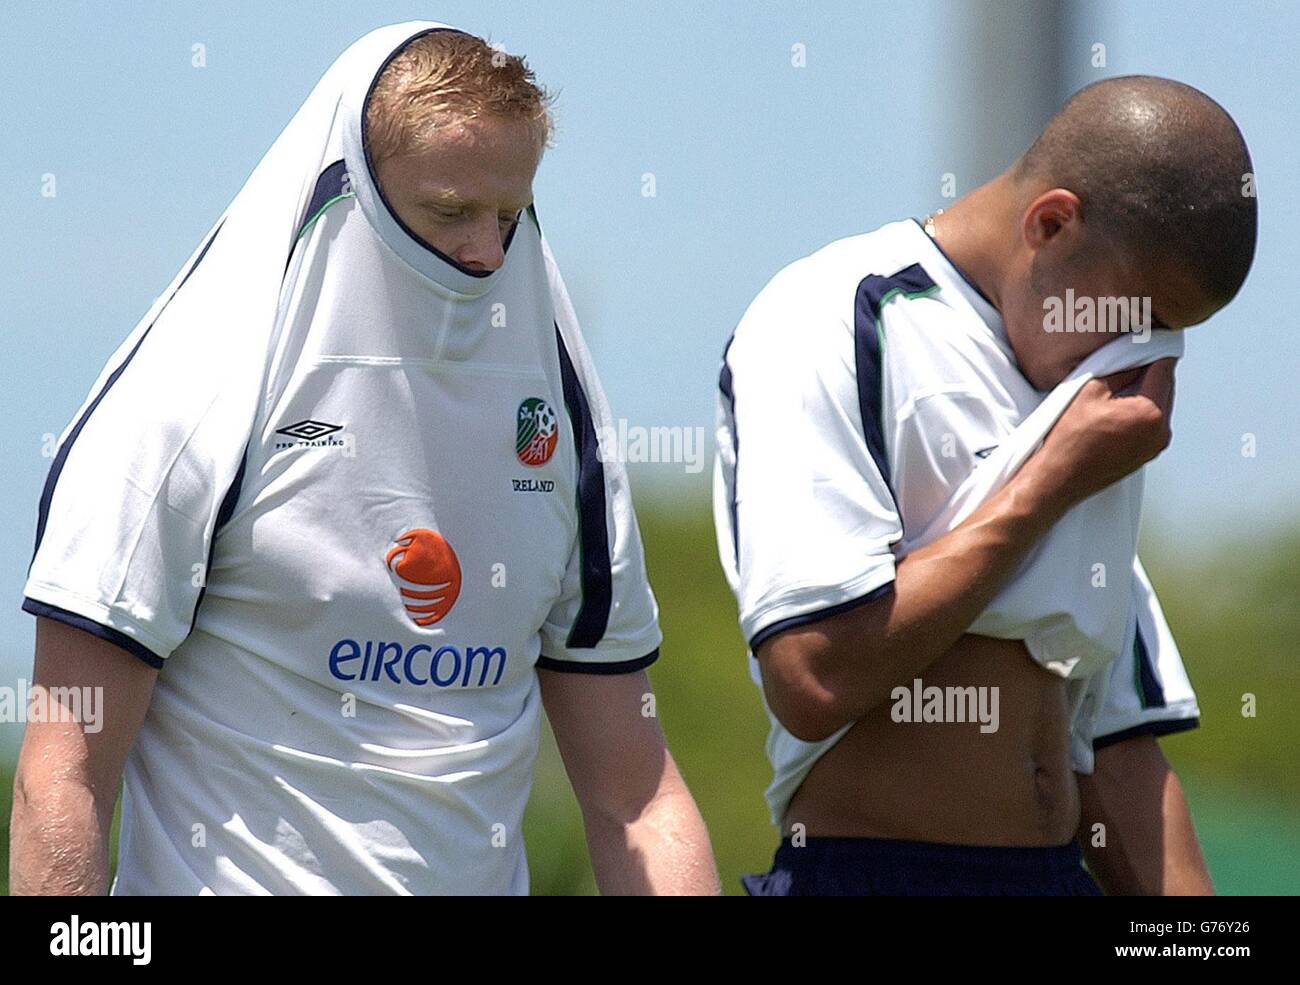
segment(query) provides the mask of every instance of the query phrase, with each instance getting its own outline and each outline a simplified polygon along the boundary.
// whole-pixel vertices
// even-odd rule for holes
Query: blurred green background
[[[707,425],[712,419],[719,354],[743,309],[776,270],[832,240],[930,210],[1005,169],[1070,92],[1101,77],[1148,72],[1201,86],[1233,114],[1249,141],[1262,199],[1257,262],[1240,296],[1212,325],[1197,329],[1179,374],[1178,440],[1148,477],[1147,500],[1170,525],[1147,524],[1143,552],[1199,695],[1202,727],[1161,741],[1183,781],[1220,892],[1300,893],[1300,690],[1295,658],[1300,618],[1300,433],[1294,377],[1300,341],[1278,301],[1295,296],[1300,200],[1285,193],[1300,166],[1300,101],[1277,97],[1300,85],[1300,4],[1136,4],[1113,0],[920,0],[832,0],[818,4],[670,3],[655,5],[443,0],[437,17],[526,53],[548,88],[561,92],[559,138],[538,175],[537,198],[612,405],[636,425]],[[0,582],[9,601],[0,616],[0,677],[11,686],[31,668],[31,617],[18,608],[50,443],[78,407],[108,356],[193,249],[332,58],[367,29],[430,12],[404,0],[355,0],[323,18],[307,1],[170,4],[167,16],[99,17],[97,5],[7,1],[0,50],[6,123],[23,139],[0,141],[7,237],[0,238],[0,281],[11,370],[0,395],[6,466],[1,472]],[[634,477],[639,514],[664,625],[663,657],[652,670],[662,725],[711,830],[727,893],[739,893],[739,874],[767,869],[777,838],[766,817],[765,720],[717,557],[703,482],[672,489]],[[545,745],[526,824],[535,893],[593,892],[579,815],[553,744]],[[18,725],[0,726],[0,824],[7,828]],[[0,888],[7,888],[8,830],[0,832]],[[208,45],[212,64],[196,72],[190,44]],[[1257,696],[1257,718],[1241,717],[1244,693]],[[84,35],[76,58],[50,57]],[[660,179],[655,197],[642,194],[647,171]],[[37,191],[56,172],[58,198]],[[676,38],[667,58],[655,32]]]
[[[1141,551],[1196,688],[1202,715],[1201,727],[1160,740],[1184,785],[1216,888],[1220,894],[1291,894],[1300,892],[1300,690],[1295,641],[1300,638],[1300,531],[1261,537],[1257,544],[1233,542],[1189,562],[1152,524],[1147,524]],[[664,640],[661,658],[651,670],[660,715],[671,750],[699,804],[711,834],[725,893],[741,895],[740,874],[768,870],[778,838],[768,819],[762,793],[771,776],[762,746],[768,728],[756,686],[749,680],[734,600],[722,576],[707,500],[640,500],[638,507],[650,576],[660,603]],[[548,741],[541,758],[526,831],[536,893],[589,893],[595,891],[583,841],[581,821],[555,748]],[[1242,717],[1242,694],[1256,694],[1257,717]]]
[[[1213,878],[1220,894],[1291,894],[1300,892],[1300,706],[1295,642],[1300,636],[1300,530],[1261,537],[1257,543],[1232,542],[1194,562],[1170,560],[1180,552],[1148,525],[1141,553],[1180,645],[1203,712],[1201,728],[1160,740],[1186,789]],[[660,717],[672,750],[708,824],[726,893],[740,894],[740,874],[767,870],[778,835],[768,822],[762,792],[770,777],[763,749],[767,725],[756,688],[749,679],[733,601],[719,567],[707,499],[701,493],[685,499],[642,497],[638,506],[649,571],[660,604],[664,637],[661,658],[651,671]],[[595,892],[579,812],[549,732],[541,754],[525,831],[535,894],[587,894]],[[7,890],[8,818],[13,778],[6,772],[0,797],[3,820],[4,886]],[[1242,717],[1242,695],[1256,695],[1257,717]]]

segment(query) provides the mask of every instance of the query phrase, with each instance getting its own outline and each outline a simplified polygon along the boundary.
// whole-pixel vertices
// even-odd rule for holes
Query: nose
[[[494,271],[502,265],[505,257],[501,233],[495,216],[489,215],[476,222],[468,232],[468,237],[456,254],[457,261],[472,270],[488,272]]]

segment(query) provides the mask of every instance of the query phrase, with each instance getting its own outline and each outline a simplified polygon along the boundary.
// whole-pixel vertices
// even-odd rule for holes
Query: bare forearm
[[[909,555],[897,565],[893,604],[885,610],[878,651],[872,655],[881,659],[881,677],[875,686],[887,688],[900,680],[907,680],[950,650],[992,600],[1037,541],[1059,517],[1065,509],[1044,492],[1033,469],[1020,474],[955,530]],[[853,674],[861,679],[861,667],[854,667]]]
[[[1164,895],[1214,895],[1215,891],[1196,833],[1188,805],[1177,774],[1171,771],[1166,785],[1163,808],[1165,848],[1162,869],[1162,883]]]
[[[785,695],[813,696],[802,705],[821,708],[801,738],[820,739],[886,700],[893,687],[911,680],[952,647],[990,602],[1032,547],[1064,511],[1067,504],[1047,491],[1036,470],[1028,467],[957,528],[898,562],[892,595],[769,640],[761,649],[769,700],[780,716]]]
[[[603,895],[717,895],[720,891],[719,879],[706,827],[691,796],[673,766],[656,796],[636,818],[624,819],[595,812],[586,817],[588,843],[598,887]]]
[[[21,768],[15,783],[10,836],[10,887],[12,895],[103,895],[108,889],[108,822],[91,789],[75,776],[32,776]]]
[[[1173,359],[1165,358],[1140,369],[1085,382],[1041,444],[1010,482],[957,528],[898,563],[892,595],[772,636],[757,648],[769,707],[796,738],[822,740],[883,702],[896,685],[907,682],[948,651],[985,608],[1032,547],[1071,506],[1119,480],[1156,456],[1171,440],[1169,421],[1173,398]]]
[[[1153,737],[1139,737],[1100,750],[1094,774],[1080,777],[1081,815],[1079,835],[1091,871],[1109,895],[1213,895],[1214,891],[1178,777],[1168,764]]]
[[[20,754],[15,783],[10,840],[10,883],[13,894],[99,895],[108,891],[108,854],[111,820],[121,783],[123,766],[147,709],[158,671],[111,643],[61,622],[41,617],[37,621],[32,691],[40,693],[47,707],[59,710],[48,722],[29,722]],[[75,691],[90,693],[101,714],[97,721],[82,721],[83,704],[69,704],[66,696]]]

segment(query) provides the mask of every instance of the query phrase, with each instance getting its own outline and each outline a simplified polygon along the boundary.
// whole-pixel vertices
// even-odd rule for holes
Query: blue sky
[[[8,3],[0,37],[0,92],[7,135],[0,148],[5,234],[0,240],[5,336],[11,348],[0,393],[0,427],[8,454],[0,479],[3,627],[0,670],[30,661],[31,618],[18,610],[44,472],[43,436],[61,432],[110,354],[176,272],[332,60],[356,37],[383,23],[432,18],[484,35],[528,57],[542,82],[557,91],[558,135],[535,183],[538,209],[571,291],[616,414],[635,424],[711,428],[717,365],[724,342],[750,299],[778,268],[834,239],[941,206],[940,175],[955,172],[960,194],[993,173],[971,172],[976,137],[1009,164],[1045,119],[1028,119],[1014,93],[970,84],[971,34],[987,11],[963,3],[631,3],[134,3],[130,5]],[[1148,518],[1178,549],[1253,528],[1295,523],[1300,513],[1300,444],[1297,440],[1299,205],[1287,189],[1300,168],[1299,4],[1083,4],[1052,48],[1072,89],[1101,76],[1139,72],[1171,76],[1205,89],[1233,113],[1252,147],[1261,199],[1261,233],[1256,267],[1236,303],[1190,335],[1179,378],[1174,446],[1148,471]],[[1029,29],[1008,41],[1007,59],[1043,49]],[[190,65],[195,42],[206,46],[206,68]],[[1095,43],[1106,45],[1106,67],[1089,64]],[[1255,434],[1257,457],[1240,454],[1245,433]],[[656,197],[640,194],[645,173],[655,175]],[[54,199],[40,195],[47,173],[58,182]],[[790,64],[796,43],[807,51],[804,68]],[[651,485],[675,477],[662,468],[645,479]]]

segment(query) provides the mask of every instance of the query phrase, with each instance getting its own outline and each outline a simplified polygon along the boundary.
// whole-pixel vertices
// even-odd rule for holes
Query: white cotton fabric
[[[631,671],[652,660],[661,639],[625,474],[616,460],[593,467],[594,432],[612,421],[557,267],[532,213],[517,221],[502,267],[481,277],[409,234],[384,203],[363,151],[362,113],[367,93],[388,58],[414,36],[447,26],[419,20],[377,29],[351,45],[327,71],[171,286],[115,353],[63,435],[46,489],[24,608],[107,638],[161,669],[144,724],[126,764],[117,894],[524,894],[529,886],[521,827],[543,720],[537,667],[578,673]],[[521,419],[532,427],[534,458],[523,460]]]
[[[1048,395],[1034,389],[1019,370],[999,314],[912,219],[837,241],[787,266],[768,283],[746,310],[726,350],[719,396],[713,507],[721,562],[738,603],[741,630],[747,643],[889,591],[898,559],[957,525],[1015,474],[1087,379],[1181,352],[1181,337],[1162,331],[1140,344],[1136,335],[1120,337],[1096,351]],[[1032,656],[1050,672],[1069,678],[1072,759],[1077,771],[1092,772],[1094,744],[1130,730],[1194,724],[1198,708],[1174,641],[1134,552],[1143,486],[1140,472],[1074,507],[1039,544],[970,631],[1027,642]],[[781,825],[786,805],[817,759],[849,730],[851,723],[823,742],[807,743],[790,735],[768,708],[770,728],[766,749],[774,770],[767,797],[773,823]],[[878,336],[880,356],[874,379],[864,381],[858,362]],[[878,326],[865,311],[872,292],[880,298]],[[750,656],[750,676],[762,691],[758,662]],[[866,422],[874,418],[879,437],[870,440]]]
[[[1037,544],[969,630],[973,634],[1024,641],[1032,657],[1047,669],[1063,677],[1088,677],[1109,663],[1120,650],[1133,619],[1136,592],[1144,591],[1133,575],[1143,490],[1143,469],[1139,469],[1071,508]],[[1123,334],[1092,353],[1033,410],[961,483],[925,530],[913,538],[905,538],[895,556],[901,558],[959,526],[980,506],[1004,486],[1035,451],[1086,382],[1166,358],[1180,358],[1184,352],[1182,332],[1154,329],[1148,336]]]

